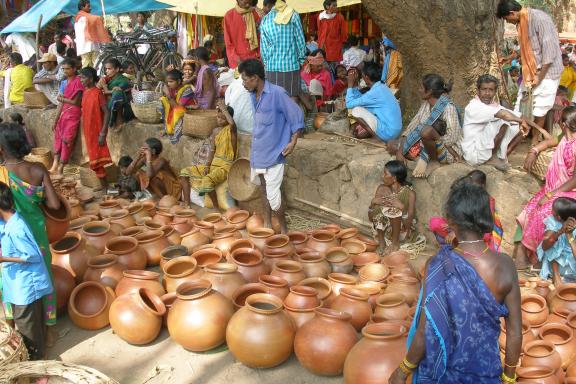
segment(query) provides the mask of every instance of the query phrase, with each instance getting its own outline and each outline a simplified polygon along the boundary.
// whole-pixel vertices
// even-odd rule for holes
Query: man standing
[[[240,62],[247,59],[259,57],[259,45],[257,28],[261,18],[252,6],[251,0],[237,0],[237,4],[235,8],[231,9],[225,14],[223,24],[226,49],[226,54],[228,58],[230,68],[237,68]]]
[[[34,74],[33,70],[29,67],[23,64],[23,59],[21,54],[17,53],[10,53],[9,58],[10,68],[2,73],[1,75],[5,77],[4,98],[5,108],[15,104],[21,104],[24,100],[24,90],[33,86],[32,82]]]
[[[547,112],[552,109],[563,69],[560,46],[557,29],[549,15],[540,10],[529,8],[523,8],[521,4],[514,0],[500,0],[497,9],[497,16],[517,26],[522,64],[522,70],[523,82],[521,91],[525,94],[531,92],[533,99],[532,113],[534,117],[534,122],[541,127],[544,127]],[[533,144],[537,141],[539,134],[533,129]]]
[[[241,63],[239,67],[244,86],[251,94],[254,111],[254,125],[252,135],[251,157],[252,179],[253,183],[261,186],[265,227],[271,228],[271,214],[273,210],[280,222],[282,233],[287,233],[285,214],[286,203],[282,200],[281,189],[286,158],[293,151],[300,133],[304,126],[303,112],[296,103],[292,100],[284,89],[271,83],[266,80],[264,68],[261,62],[255,59],[250,59]]]
[[[334,65],[341,62],[343,58],[343,45],[346,41],[348,37],[348,28],[347,23],[343,16],[338,12],[336,0],[325,0],[323,4],[325,10],[318,15],[318,47],[326,51],[326,60]]]
[[[104,43],[112,41],[104,25],[103,20],[100,16],[90,15],[91,9],[90,0],[79,0],[78,5],[79,12],[77,13],[74,26],[76,39],[76,47],[77,55],[81,56],[82,60],[82,67],[94,66],[98,55],[99,43]]]
[[[37,90],[41,91],[48,98],[52,104],[57,105],[58,103],[57,99],[59,87],[59,82],[57,76],[58,72],[57,57],[51,53],[47,53],[37,62],[42,63],[42,69],[33,77],[33,83]]]

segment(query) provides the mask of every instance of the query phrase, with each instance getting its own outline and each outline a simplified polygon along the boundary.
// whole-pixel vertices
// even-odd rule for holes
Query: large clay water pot
[[[133,202],[127,208],[130,215],[131,215],[135,222],[144,220],[146,218],[150,217],[149,212],[144,209],[144,205],[142,203],[138,202]]]
[[[388,277],[390,273],[389,267],[384,264],[368,264],[359,269],[358,273],[361,281],[368,281],[381,282],[385,281]]]
[[[559,382],[556,372],[548,367],[540,366],[532,366],[530,367],[518,367],[516,371],[518,383],[527,383],[550,384],[558,384]]]
[[[185,256],[177,258],[171,260],[165,264],[163,270],[164,274],[163,278],[164,286],[167,292],[175,292],[179,286],[185,283],[199,279],[202,275],[202,271],[198,266],[195,258],[188,256]]]
[[[117,297],[135,292],[136,292],[141,288],[146,288],[161,297],[166,292],[159,280],[160,274],[152,271],[132,270],[127,270],[123,272],[123,277],[116,287],[115,292]]]
[[[171,245],[179,245],[181,244],[181,240],[182,238],[179,232],[175,230],[172,226],[168,225],[164,225],[160,230],[164,233],[164,236],[168,241]]]
[[[169,261],[175,258],[183,256],[188,256],[189,254],[187,247],[180,245],[172,245],[162,250],[161,255],[160,268],[163,269],[164,265]]]
[[[203,216],[202,220],[209,223],[210,223],[214,226],[214,230],[216,231],[220,229],[226,225],[226,223],[220,213],[210,213]]]
[[[351,323],[359,332],[368,322],[372,314],[372,308],[369,302],[369,295],[363,291],[353,288],[344,288],[340,290],[340,294],[330,303],[330,308],[335,310],[349,313],[352,316]]]
[[[298,257],[298,260],[301,264],[304,272],[307,278],[314,277],[319,277],[326,278],[332,271],[330,264],[326,260],[325,256],[321,255],[311,254],[303,254]]]
[[[118,257],[113,254],[105,254],[101,255],[93,256],[88,259],[87,268],[82,279],[85,281],[97,281],[113,289],[114,289],[123,277],[123,271],[127,269],[125,265],[118,263]]]
[[[325,255],[327,251],[331,248],[339,246],[339,241],[333,233],[329,231],[321,230],[316,230],[318,231],[313,231],[307,241],[307,247],[315,250],[320,253]]]
[[[217,263],[206,266],[203,276],[201,277],[211,282],[212,288],[231,300],[233,300],[234,294],[240,287],[246,284],[246,280],[244,278],[238,271],[238,266],[231,263]]]
[[[523,351],[524,355],[521,361],[521,367],[543,366],[551,369],[555,372],[562,367],[562,359],[559,353],[555,350],[554,346],[551,342],[543,340],[536,340],[526,344]]]
[[[227,225],[227,226],[221,228],[221,230],[215,233],[213,239],[212,244],[222,251],[225,254],[229,253],[231,245],[237,240],[243,238],[239,231],[235,229],[235,227]]]
[[[199,267],[204,268],[211,265],[222,262],[224,258],[221,250],[217,248],[205,248],[195,252],[190,256],[196,259]]]
[[[123,227],[123,229],[132,227],[136,226],[136,222],[130,214],[129,209],[120,209],[112,212],[110,216],[110,223],[118,224]]]
[[[171,245],[167,238],[165,236],[164,232],[160,231],[148,231],[135,236],[135,239],[138,240],[140,246],[145,252],[147,256],[147,266],[156,266],[160,264],[161,256],[161,252],[166,248]]]
[[[248,211],[242,210],[236,210],[236,211],[230,214],[227,218],[227,222],[232,225],[238,230],[241,230],[246,229],[246,225],[249,217],[250,217],[250,213]]]
[[[406,353],[406,338],[408,329],[407,326],[399,322],[382,322],[367,325],[362,331],[364,337],[351,349],[346,358],[343,371],[344,375],[344,383],[349,384],[374,383],[388,383],[387,379],[396,370]]]
[[[57,313],[65,312],[67,307],[70,296],[76,284],[75,280],[71,273],[65,269],[57,265],[52,264],[51,268],[53,279],[54,287],[54,291],[56,295]]]
[[[203,233],[197,229],[193,229],[193,230],[183,235],[182,234],[181,245],[186,246],[190,255],[196,247],[210,243],[210,238]]]
[[[234,292],[232,300],[234,305],[236,309],[242,308],[245,304],[246,299],[250,296],[257,293],[267,293],[267,289],[262,284],[258,283],[248,283],[241,286]]]
[[[232,262],[238,266],[238,270],[247,282],[252,283],[256,283],[261,275],[267,275],[271,270],[264,264],[262,255],[258,249],[241,248],[232,252],[230,256]]]
[[[325,253],[326,259],[331,266],[332,272],[337,273],[341,273],[346,274],[351,273],[354,267],[353,262],[348,252],[345,248],[341,247],[335,247],[328,249]]]
[[[287,235],[280,234],[278,235],[273,235],[265,239],[264,243],[265,245],[263,251],[265,255],[268,253],[272,253],[276,254],[281,252],[286,253],[290,255],[295,252],[295,248],[290,241]]]
[[[576,283],[566,283],[568,284],[563,284],[556,288],[556,292],[553,296],[550,303],[550,307],[552,311],[563,308],[571,312],[576,312]]]
[[[114,290],[98,282],[89,281],[79,284],[72,292],[68,305],[68,314],[73,323],[80,328],[91,330],[97,330],[106,327],[109,323],[109,310],[111,305],[115,298]]]
[[[547,305],[545,299],[538,295],[534,294],[529,294],[521,297],[521,305],[522,317],[527,320],[532,327],[539,327],[543,325],[546,321],[549,314]]]
[[[168,210],[174,206],[178,204],[178,200],[174,197],[170,195],[164,195],[158,202],[158,206],[159,208]]]
[[[290,241],[294,247],[296,251],[296,252],[300,252],[302,249],[307,248],[306,243],[308,239],[308,235],[306,233],[302,232],[288,232],[288,237]]]
[[[95,221],[84,225],[82,228],[82,237],[87,241],[87,247],[91,248],[96,255],[104,253],[106,243],[110,240],[116,236],[111,230],[110,224],[104,221]]]
[[[186,349],[197,352],[210,350],[226,342],[226,328],[234,312],[234,307],[231,301],[221,294],[213,289],[211,283],[206,280],[198,280],[193,282],[188,282],[180,286],[177,291],[177,299],[173,304],[168,315],[168,328],[171,338]]]
[[[117,255],[118,263],[124,265],[127,269],[134,270],[142,270],[146,267],[147,261],[147,256],[145,251],[140,246],[138,241],[134,237],[124,236],[119,236],[107,241],[105,248],[105,253]]]
[[[414,305],[418,299],[419,294],[420,290],[420,283],[418,279],[414,277],[407,276],[401,275],[396,275],[388,279],[388,285],[384,293],[400,293],[404,295],[409,306]]]
[[[302,286],[307,286],[313,288],[317,291],[318,298],[323,301],[328,299],[332,294],[332,288],[330,283],[327,279],[317,277],[307,278],[298,283]]]
[[[284,311],[282,301],[275,296],[267,294],[253,294],[246,299],[246,305],[237,311],[229,321],[226,331],[226,340],[229,349],[233,356],[242,363],[252,368],[270,368],[280,364],[289,358],[292,353],[296,329],[292,321]]]
[[[290,287],[290,292],[284,300],[284,305],[290,307],[294,309],[312,309],[316,308],[321,305],[321,301],[318,297],[318,293],[315,288],[304,286],[299,286],[298,285]]]
[[[267,228],[255,228],[251,230],[248,228],[248,238],[255,244],[256,248],[263,252],[265,245],[266,239],[274,235],[274,230]]]
[[[259,283],[264,287],[266,291],[265,293],[271,294],[283,300],[287,297],[290,292],[289,289],[288,282],[284,279],[280,277],[276,276],[268,275],[261,275],[259,278]]]
[[[151,220],[152,222],[163,225],[169,225],[172,223],[174,216],[173,214],[165,211],[160,210],[159,209]]]
[[[68,230],[71,218],[71,209],[67,199],[60,195],[58,195],[61,204],[59,209],[53,210],[41,204],[41,207],[45,217],[45,222],[46,230],[49,242],[53,243],[63,238]]]
[[[357,285],[354,287],[363,291],[369,295],[369,302],[371,305],[373,310],[375,309],[377,304],[377,300],[383,292],[386,287],[386,283],[369,281],[364,281],[357,284]]]
[[[408,318],[410,308],[406,302],[404,295],[397,293],[387,293],[379,296],[376,303],[376,308],[373,314],[387,320],[404,320]]]
[[[576,350],[576,346],[572,329],[565,324],[553,323],[547,323],[540,328],[539,333],[539,339],[551,342],[554,346],[556,351],[559,353],[562,360],[562,368],[566,369],[571,362],[574,361]]]
[[[351,349],[358,341],[358,337],[356,331],[350,322],[351,317],[348,313],[324,308],[319,308],[315,310],[315,317],[301,326],[296,333],[294,344],[295,353],[301,365],[315,374],[325,376],[336,376],[342,373],[346,357]]]
[[[209,237],[208,238],[210,242],[214,235],[214,224],[206,221],[196,221],[194,224],[194,228],[201,232],[203,234],[207,237]]]
[[[356,278],[350,275],[339,273],[332,273],[328,275],[328,281],[330,282],[332,289],[332,293],[335,295],[339,295],[342,288],[353,288],[356,284]]]
[[[50,249],[52,254],[52,264],[59,266],[65,269],[73,276],[77,283],[81,282],[87,267],[88,258],[97,254],[94,251],[86,246],[86,241],[77,232],[68,232],[65,236],[58,241],[50,245]]]
[[[298,284],[298,283],[306,278],[306,274],[304,273],[302,265],[300,262],[289,260],[281,260],[276,263],[274,268],[271,273],[271,275],[280,277],[287,280],[290,287]]]

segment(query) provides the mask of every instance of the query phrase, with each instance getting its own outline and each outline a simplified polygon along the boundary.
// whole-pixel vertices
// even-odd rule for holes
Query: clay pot
[[[390,277],[399,276],[406,276],[410,277],[417,278],[417,275],[413,267],[408,263],[404,264],[398,265],[392,266],[385,264],[389,267],[390,271]]]
[[[271,273],[271,275],[280,277],[285,279],[290,287],[298,284],[298,283],[306,278],[306,276],[303,270],[301,263],[295,261],[287,260],[282,260],[277,262],[274,268]]]
[[[313,309],[321,305],[321,302],[317,295],[319,294],[314,288],[305,286],[299,286],[298,285],[290,287],[290,292],[287,296],[284,301],[284,305],[289,307],[293,309]]]
[[[267,228],[256,228],[252,230],[248,229],[248,237],[260,251],[264,251],[265,243],[266,239],[274,235],[274,230]]]
[[[262,216],[258,214],[254,213],[248,219],[246,223],[246,229],[248,233],[255,229],[264,227],[264,221]]]
[[[339,295],[342,288],[353,288],[356,284],[356,278],[353,276],[340,273],[332,273],[328,275],[328,280],[330,283],[332,288],[332,292],[335,296]]]
[[[119,209],[121,210],[116,210],[111,213],[110,219],[110,223],[115,223],[120,225],[124,228],[123,229],[132,227],[136,225],[136,222],[127,209]]]
[[[301,327],[306,323],[315,317],[315,311],[317,308],[321,308],[321,305],[315,308],[309,309],[298,309],[289,307],[285,305],[285,312],[289,315],[293,322],[296,328],[297,329]]]
[[[546,298],[550,292],[550,288],[549,287],[551,283],[550,281],[542,280],[536,282],[536,286],[535,289],[536,293],[546,299]]]
[[[366,245],[362,242],[358,240],[354,239],[349,239],[341,242],[341,246],[346,249],[348,251],[350,255],[355,255],[360,254],[364,252],[366,252]]]
[[[326,259],[329,263],[334,273],[341,273],[345,274],[349,273],[353,270],[354,266],[352,260],[349,255],[348,251],[344,248],[340,247],[333,247],[326,251]]]
[[[263,257],[258,249],[241,248],[232,252],[230,256],[232,262],[238,266],[238,270],[247,282],[254,283],[258,282],[259,276],[267,274],[271,271],[263,262]]]
[[[391,267],[399,266],[404,265],[409,263],[410,258],[410,254],[404,251],[398,251],[390,253],[382,258],[381,263],[382,263]]]
[[[98,219],[93,216],[79,216],[81,217],[71,220],[70,223],[69,230],[81,234],[82,227],[86,224],[93,221],[97,220]]]
[[[127,269],[136,270],[141,270],[146,267],[147,257],[146,253],[139,245],[138,240],[132,237],[124,236],[119,236],[107,241],[105,248],[105,253],[110,254],[115,254],[118,258],[118,263],[124,265]]]
[[[180,233],[176,231],[173,227],[169,225],[165,225],[160,229],[164,234],[164,236],[168,241],[171,245],[180,245],[181,243],[181,237]]]
[[[313,249],[322,254],[326,255],[326,252],[331,248],[339,246],[339,241],[332,232],[327,231],[323,230],[318,230],[312,232],[306,243],[307,247]]]
[[[324,308],[319,308],[315,310],[315,317],[300,327],[296,333],[294,344],[295,353],[301,365],[313,373],[318,375],[329,376],[336,376],[341,374],[343,370],[346,357],[351,349],[358,341],[358,337],[354,328],[350,322],[351,316],[347,313]],[[326,332],[329,328],[330,332]]]
[[[358,234],[359,233],[358,228],[350,227],[352,228],[341,229],[336,235],[337,238],[341,241],[355,238]]]
[[[158,202],[158,206],[159,208],[168,210],[174,206],[178,204],[178,200],[174,197],[170,195],[164,195]]]
[[[369,295],[369,302],[371,305],[373,310],[376,308],[377,300],[384,290],[387,284],[383,283],[370,281],[365,281],[358,284],[354,287],[363,291]]]
[[[230,252],[230,248],[233,243],[241,237],[241,235],[234,227],[230,227],[234,232],[215,233],[212,244],[226,254]]]
[[[531,327],[538,327],[542,326],[545,322],[548,316],[548,310],[545,299],[538,295],[534,294],[530,294],[521,297],[521,303],[522,317],[527,320]]]
[[[161,253],[160,268],[163,269],[163,266],[169,261],[175,258],[183,256],[189,256],[188,248],[184,246],[180,245],[171,245],[163,250]]]
[[[102,218],[107,218],[111,216],[112,212],[116,210],[121,208],[120,204],[115,200],[106,200],[99,204],[99,213]]]
[[[199,250],[193,253],[191,257],[195,258],[197,262],[199,268],[203,268],[207,266],[222,262],[223,258],[222,250],[215,248],[207,248],[205,249]]]
[[[539,366],[532,366],[530,367],[518,367],[516,371],[518,383],[528,383],[551,384],[558,384],[558,379],[557,375],[554,370],[550,369],[549,367]]]
[[[138,234],[148,231],[148,229],[144,226],[133,226],[135,227],[127,228],[125,229],[120,232],[120,236],[126,236],[133,237],[137,235]]]
[[[119,297],[111,305],[109,314],[110,324],[115,334],[130,344],[139,345],[147,344],[155,340],[159,334],[162,326],[162,321],[163,317],[166,312],[166,308],[160,297],[145,288],[141,288],[137,292]]]
[[[91,330],[97,330],[107,326],[109,323],[109,310],[111,305],[115,298],[114,292],[111,288],[97,282],[90,281],[81,283],[72,291],[68,305],[68,314],[73,323],[80,328]]]
[[[81,282],[87,267],[87,262],[90,257],[96,255],[94,251],[86,246],[86,242],[77,232],[67,232],[65,236],[58,241],[50,245],[50,250],[52,254],[52,264],[59,266],[67,270],[74,278],[78,283]]]
[[[352,316],[351,323],[359,332],[367,323],[372,315],[372,307],[368,301],[369,295],[363,291],[353,288],[342,288],[339,295],[331,302],[330,307],[332,309],[349,313]]]
[[[123,277],[123,271],[128,268],[124,265],[118,263],[118,257],[113,254],[105,254],[101,255],[93,256],[88,259],[87,268],[82,279],[85,281],[97,281],[113,289],[114,289]]]
[[[554,370],[554,372],[562,367],[562,360],[560,354],[555,350],[554,346],[551,342],[543,340],[537,340],[527,343],[524,349],[524,355],[521,361],[521,367],[543,366]]]
[[[70,272],[64,268],[57,265],[52,264],[51,267],[52,274],[54,287],[54,291],[56,295],[57,313],[60,313],[65,311],[67,307],[70,296],[73,290],[76,285],[74,278]]]
[[[569,378],[576,378],[576,361],[569,365],[566,371],[566,377]]]
[[[182,209],[175,213],[174,212],[173,224],[181,224],[186,223],[192,225],[193,225],[196,220],[197,222],[196,211],[192,209]]]
[[[344,379],[345,383],[372,383],[381,382],[385,383],[392,373],[396,370],[406,353],[406,337],[408,329],[405,325],[399,322],[385,323],[376,323],[367,325],[362,331],[364,337],[351,349],[346,358],[344,368]],[[394,354],[389,352],[394,350]]]
[[[562,362],[562,368],[566,369],[569,364],[574,360],[574,355],[576,351],[576,345],[574,342],[573,333],[571,328],[564,324],[554,323],[548,323],[541,327],[539,333],[539,338],[550,342],[554,345],[555,349],[560,355]]]
[[[341,231],[342,231],[342,229],[339,225],[335,224],[328,224],[318,229],[328,231],[336,235]]]
[[[304,254],[300,256],[299,255],[298,259],[302,266],[304,272],[307,278],[314,277],[319,277],[326,278],[332,271],[330,264],[326,260],[325,256],[321,255],[309,254]]]
[[[283,300],[287,297],[290,292],[287,280],[277,276],[267,275],[263,275],[259,277],[259,282],[265,289],[266,293],[273,295]]]
[[[357,272],[361,268],[368,265],[379,263],[380,257],[376,253],[366,252],[355,254],[351,254],[351,258],[354,265],[354,268]],[[356,239],[352,241],[357,241]]]
[[[242,363],[253,368],[268,368],[276,366],[288,359],[292,353],[295,334],[295,328],[293,322],[283,310],[281,299],[268,294],[255,294],[247,298],[246,305],[233,315],[226,330],[226,340],[230,351],[234,357]]]
[[[95,221],[84,225],[82,228],[82,237],[86,240],[87,246],[92,249],[93,253],[97,255],[104,253],[106,243],[110,240],[116,236],[110,229],[110,224],[104,221]]]
[[[325,112],[318,112],[314,118],[313,123],[313,127],[317,130],[319,130],[326,119],[328,117],[329,113]]]
[[[332,289],[331,285],[329,281],[323,278],[315,277],[307,278],[303,280],[298,284],[301,286],[305,286],[310,287],[316,289],[318,298],[323,301],[328,299],[332,293]]]
[[[552,311],[556,310],[560,308],[564,308],[572,312],[576,312],[576,283],[566,283],[568,284],[563,284],[556,288],[556,292],[552,299],[550,303],[550,307]]]
[[[287,234],[290,241],[294,247],[297,253],[299,253],[302,249],[307,248],[306,245],[308,239],[308,235],[306,233],[302,232],[290,232]]]
[[[236,211],[228,215],[227,218],[228,223],[232,225],[238,230],[242,230],[246,228],[247,221],[250,216],[250,212],[243,210],[236,210]]]
[[[420,283],[417,278],[408,276],[400,275],[395,275],[388,279],[388,285],[386,289],[385,293],[400,293],[404,295],[409,306],[411,306],[417,302],[420,291]]]
[[[68,201],[70,208],[70,219],[72,220],[77,218],[81,216],[82,212],[82,208],[81,208],[79,200],[70,198],[72,199],[68,199]]]
[[[522,322],[522,346],[521,350],[524,350],[526,344],[532,341],[536,340],[536,337],[532,331],[529,323],[525,319]],[[501,332],[498,340],[500,349],[505,349],[506,343],[506,330],[505,323],[503,320],[501,323]]]
[[[167,329],[167,322],[168,314],[174,302],[177,298],[177,296],[176,292],[171,292],[161,296],[160,298],[164,304],[166,309],[166,311],[163,316],[162,322],[162,326]]]
[[[271,253],[276,254],[281,253],[292,254],[295,250],[287,235],[280,234],[278,235],[273,235],[265,239],[264,244],[264,248],[263,250],[264,254]]]
[[[203,276],[201,277],[211,282],[212,288],[220,293],[232,301],[235,292],[247,282],[238,271],[237,265],[229,263],[217,263],[206,266]]]
[[[145,232],[149,231],[158,230],[162,230],[165,226],[166,224],[159,222],[154,221],[154,219],[150,218],[146,218],[141,224],[146,228]]]
[[[164,274],[163,278],[163,282],[166,292],[175,292],[179,286],[186,282],[197,280],[203,275],[202,271],[198,266],[195,258],[188,256],[182,256],[168,261],[164,266],[163,270]]]
[[[243,248],[250,248],[255,249],[256,247],[254,243],[251,240],[247,239],[236,239],[231,243],[229,251],[229,254],[238,249]]]
[[[236,206],[231,206],[224,212],[223,217],[226,221],[229,221],[230,217],[236,212],[240,210],[240,208]],[[250,214],[248,212],[248,218]]]
[[[250,296],[254,294],[261,293],[267,293],[266,287],[259,283],[249,283],[240,287],[234,292],[232,300],[234,305],[236,309],[242,308],[245,304],[246,299]]]
[[[180,286],[177,291],[177,299],[173,304],[168,315],[168,330],[172,339],[188,350],[197,352],[210,350],[226,342],[226,328],[234,312],[234,308],[232,302],[220,293],[214,290],[210,282],[206,280],[198,280],[193,282],[188,282]]]
[[[197,229],[193,229],[193,230],[183,235],[182,234],[181,245],[187,247],[189,253],[192,253],[194,249],[199,246],[207,244],[210,242],[210,238],[203,233]]]
[[[141,288],[146,288],[159,296],[161,296],[167,292],[159,281],[159,273],[150,271],[132,270],[125,270],[123,273],[123,277],[116,287],[115,292],[117,297],[135,292],[136,292]]]
[[[141,202],[143,208],[147,213],[149,217],[153,217],[156,213],[156,204],[152,201],[148,200],[150,201],[145,201]]]
[[[366,245],[366,252],[375,252],[377,248],[378,244],[378,243],[371,238],[362,235],[358,235],[357,234],[356,239],[362,242]]]
[[[387,294],[379,295],[374,313],[374,315],[378,316],[384,319],[391,320],[406,320],[408,317],[410,307],[407,304],[404,296],[398,293],[391,293]]]
[[[214,226],[214,230],[216,231],[222,228],[226,225],[226,223],[220,213],[209,213],[203,217],[203,221],[210,223]]]
[[[139,220],[142,220],[148,217],[150,217],[149,212],[144,209],[144,205],[142,203],[138,202],[133,202],[127,208],[130,215],[131,215],[135,222]]]
[[[45,217],[45,225],[49,243],[53,243],[63,238],[68,230],[71,218],[71,209],[67,200],[62,195],[58,195],[61,204],[59,210],[53,210],[41,204],[41,207]]]
[[[264,262],[268,267],[271,270],[273,270],[277,262],[284,260],[292,260],[291,253],[281,250],[277,251],[269,249],[265,249],[264,254]]]
[[[159,209],[151,220],[153,222],[157,224],[165,225],[169,225],[172,223],[174,216],[173,214],[160,210]],[[147,223],[151,221],[149,220],[144,222]]]
[[[559,309],[551,313],[550,314],[547,319],[546,323],[564,323],[566,322],[568,317],[571,312],[564,308],[559,308]]]
[[[381,282],[385,281],[388,277],[390,273],[389,269],[386,265],[382,264],[368,264],[359,269],[358,273],[359,275],[360,281],[368,281]]]
[[[154,266],[159,265],[161,258],[161,252],[166,248],[171,245],[165,236],[164,232],[160,231],[149,231],[136,235],[135,238],[139,244],[146,254],[147,258],[147,266]]]
[[[575,313],[571,313],[571,314],[567,316],[566,323],[570,328],[572,328],[573,331],[576,335],[576,315]]]
[[[214,225],[211,223],[204,221],[196,221],[194,224],[194,228],[197,229],[203,234],[211,240],[214,234]]]

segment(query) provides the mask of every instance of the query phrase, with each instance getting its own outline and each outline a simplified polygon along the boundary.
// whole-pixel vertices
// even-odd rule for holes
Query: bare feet
[[[399,250],[399,244],[391,244],[385,248],[383,252],[383,255],[386,256],[390,254]]]
[[[506,160],[498,158],[497,156],[492,156],[486,163],[487,165],[491,165],[498,170],[505,172],[509,170],[510,169],[510,165]]]
[[[423,160],[420,158],[418,158],[415,168],[413,171],[412,176],[415,178],[424,178],[426,174],[427,163]]]

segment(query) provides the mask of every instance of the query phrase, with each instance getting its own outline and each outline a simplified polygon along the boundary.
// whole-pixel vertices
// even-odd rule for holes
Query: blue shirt
[[[548,250],[544,251],[542,247],[542,242],[538,245],[537,250],[538,259],[542,264],[540,275],[542,279],[547,279],[552,276],[552,263],[557,262],[559,269],[559,273],[565,282],[572,282],[576,281],[576,261],[566,234],[561,234],[557,240]],[[552,215],[544,219],[545,231],[552,231],[556,232],[560,230],[562,226],[562,223],[558,221]],[[572,237],[576,236],[576,229],[572,233]]]
[[[376,116],[378,122],[376,132],[379,138],[384,141],[395,139],[399,136],[402,128],[402,118],[399,103],[386,84],[379,82],[374,83],[369,91],[363,94],[357,88],[348,88],[346,96],[346,108],[351,109],[357,107],[363,107]]]
[[[289,23],[284,25],[277,24],[273,21],[277,14],[277,10],[274,9],[262,19],[260,26],[261,39],[260,44],[260,53],[267,72],[285,72],[300,71],[300,65],[304,63],[306,52],[306,44],[299,14],[294,12]]]
[[[256,92],[251,93],[252,102],[254,107],[254,125],[252,135],[251,160],[251,167],[258,169],[270,168],[275,165],[286,162],[282,152],[290,141],[293,134],[304,127],[304,118],[303,113],[299,106],[290,98],[285,89],[265,81],[264,88],[259,100],[256,99]]]
[[[17,212],[6,222],[0,220],[0,243],[3,257],[19,258],[25,263],[2,262],[2,270],[3,302],[18,305],[27,305],[53,292],[51,280],[41,252],[29,228]]]

